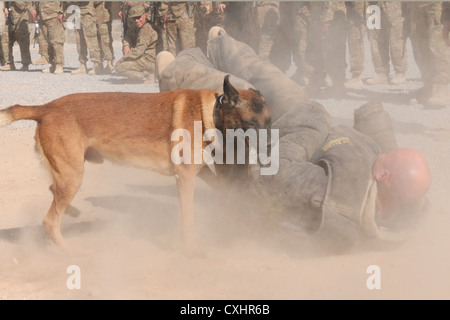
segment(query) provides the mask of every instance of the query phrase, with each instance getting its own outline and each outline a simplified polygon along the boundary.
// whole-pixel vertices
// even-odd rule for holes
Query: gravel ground
[[[340,98],[321,98],[316,100],[325,106],[337,124],[353,124],[353,110],[370,100],[381,100],[392,118],[399,144],[404,147],[413,147],[424,153],[430,164],[433,180],[429,193],[432,209],[423,226],[409,242],[397,249],[355,248],[348,252],[335,255],[321,256],[281,226],[274,229],[263,225],[260,218],[240,216],[223,206],[212,191],[200,181],[196,186],[196,204],[202,248],[209,254],[203,258],[189,259],[181,255],[168,239],[176,227],[177,215],[176,189],[173,179],[131,168],[122,168],[106,163],[102,166],[87,164],[84,183],[73,203],[83,214],[78,218],[64,217],[63,223],[68,226],[79,221],[92,221],[99,218],[118,222],[107,227],[100,225],[67,233],[67,239],[74,246],[90,252],[86,255],[64,256],[51,244],[34,241],[34,236],[22,237],[19,242],[0,238],[0,299],[254,299],[450,299],[450,278],[447,273],[450,266],[448,198],[450,175],[449,123],[450,107],[438,110],[425,110],[422,105],[410,105],[408,95],[421,86],[420,74],[409,50],[408,82],[397,86],[381,85],[350,91]],[[34,152],[33,129],[36,125],[30,121],[22,121],[0,129],[0,229],[39,226],[51,201],[48,176]],[[130,84],[117,75],[73,76],[69,72],[79,67],[75,44],[65,44],[65,71],[64,75],[42,74],[42,66],[31,66],[30,72],[0,72],[0,109],[16,104],[31,105],[42,104],[71,93],[84,92],[158,92],[157,84]],[[81,267],[83,277],[81,290],[68,290],[66,286],[66,267],[75,264]],[[366,285],[368,265],[379,265],[382,273],[382,289],[370,291]],[[374,76],[368,47],[364,77]],[[37,48],[31,48],[32,60],[39,59]],[[116,58],[120,58],[120,42],[115,41]],[[17,61],[19,56],[17,44],[13,52]]]

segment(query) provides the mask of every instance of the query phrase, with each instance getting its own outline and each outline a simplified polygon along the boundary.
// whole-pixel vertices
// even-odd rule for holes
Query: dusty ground
[[[434,179],[429,194],[432,206],[429,216],[413,237],[399,247],[387,248],[361,243],[344,252],[324,253],[313,242],[303,238],[288,224],[271,224],[267,218],[246,212],[230,205],[226,206],[201,180],[197,180],[195,199],[197,219],[197,238],[203,255],[195,258],[184,256],[177,243],[178,211],[175,182],[173,178],[133,168],[126,168],[107,163],[100,165],[87,164],[83,185],[72,204],[82,212],[78,218],[65,215],[63,219],[63,232],[70,244],[80,252],[70,255],[62,254],[42,233],[41,222],[51,202],[50,180],[34,149],[34,123],[24,121],[0,129],[0,299],[450,299],[450,279],[448,271],[450,266],[450,224],[448,191],[450,178],[450,152],[448,141],[450,137],[450,108],[439,110],[424,110],[421,105],[408,105],[405,96],[413,89],[420,87],[420,75],[411,57],[407,84],[395,87],[389,86],[370,87],[350,93],[341,99],[320,99],[337,123],[352,123],[353,109],[374,98],[380,98],[392,118],[400,145],[419,149],[427,156]],[[66,74],[59,76],[41,74],[39,66],[33,66],[29,73],[9,72],[0,73],[0,109],[15,104],[41,104],[72,92],[101,91],[125,91],[146,92],[157,91],[156,85],[129,85],[116,76],[71,76],[68,72],[77,66],[74,45],[66,45]],[[381,289],[369,290],[366,284],[369,276],[366,269],[372,264],[380,267]],[[78,265],[81,274],[81,288],[72,290],[67,288],[68,266]],[[372,75],[369,55],[366,76]],[[37,48],[32,50],[33,59],[37,58]]]

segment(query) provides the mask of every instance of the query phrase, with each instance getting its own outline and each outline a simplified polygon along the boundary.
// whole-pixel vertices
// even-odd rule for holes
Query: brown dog
[[[56,244],[64,248],[66,245],[60,230],[62,215],[74,197],[81,184],[84,171],[84,161],[102,163],[104,158],[123,164],[154,170],[166,175],[176,175],[181,215],[182,234],[188,248],[193,244],[194,213],[193,208],[194,178],[204,164],[174,164],[171,157],[171,151],[176,142],[171,140],[171,134],[176,129],[187,129],[192,135],[195,121],[202,121],[203,131],[216,127],[214,121],[219,121],[222,131],[228,127],[247,129],[247,124],[251,123],[253,128],[257,127],[266,128],[270,122],[270,113],[264,98],[256,90],[237,90],[231,85],[227,75],[224,80],[224,94],[207,89],[197,90],[183,89],[159,93],[86,93],[69,95],[40,106],[26,106],[16,105],[4,110],[0,111],[0,126],[19,120],[33,120],[37,122],[35,140],[39,151],[48,164],[53,181],[51,188],[54,198],[50,208],[43,222],[47,233]],[[202,141],[203,149],[209,143]]]

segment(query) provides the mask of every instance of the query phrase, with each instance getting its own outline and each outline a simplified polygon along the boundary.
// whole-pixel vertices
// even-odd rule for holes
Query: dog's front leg
[[[180,165],[175,169],[180,208],[181,218],[181,232],[184,243],[189,251],[193,250],[195,246],[194,236],[195,226],[194,207],[193,203],[194,201],[194,184],[196,173],[196,165]]]

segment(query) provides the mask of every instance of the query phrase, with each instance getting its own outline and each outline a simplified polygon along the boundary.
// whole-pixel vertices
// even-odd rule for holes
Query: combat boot
[[[375,77],[371,78],[370,78],[366,80],[367,84],[371,85],[386,84],[388,83],[388,78],[386,74],[382,73],[381,74],[377,74]]]
[[[155,83],[155,79],[154,74],[148,73],[146,71],[145,76],[146,80],[143,82],[146,84],[151,84]]]
[[[18,70],[21,71],[29,71],[29,65],[24,65]]]
[[[55,65],[51,65],[50,67],[42,70],[43,73],[52,73],[54,72],[56,67]]]
[[[109,60],[108,62],[107,60],[107,65],[105,69],[103,69],[109,73],[112,73],[114,71],[114,67],[113,62]]]
[[[406,77],[404,73],[396,73],[396,75],[391,79],[390,83],[394,85],[396,85],[401,84],[406,82]]]
[[[427,109],[444,108],[442,107],[450,106],[450,94],[448,86],[448,84],[433,84],[432,89],[432,94],[430,98],[426,102],[424,107]]]
[[[99,62],[95,62],[94,64],[94,68],[89,71],[88,74],[91,75],[97,75],[102,74],[103,70],[103,64]]]
[[[62,74],[64,73],[62,65],[58,64],[55,67],[55,68],[53,72],[55,74]]]
[[[364,86],[364,84],[360,76],[356,77],[354,77],[348,80],[344,83],[344,87],[348,89],[362,89]]]
[[[16,70],[15,67],[15,65],[13,64],[6,64],[0,68],[0,70],[5,71],[11,71]]]
[[[43,56],[41,56],[41,58],[33,62],[34,65],[44,65],[49,64],[48,60]]]
[[[87,73],[86,63],[82,63],[78,69],[72,71],[71,74],[74,75],[83,75]]]

